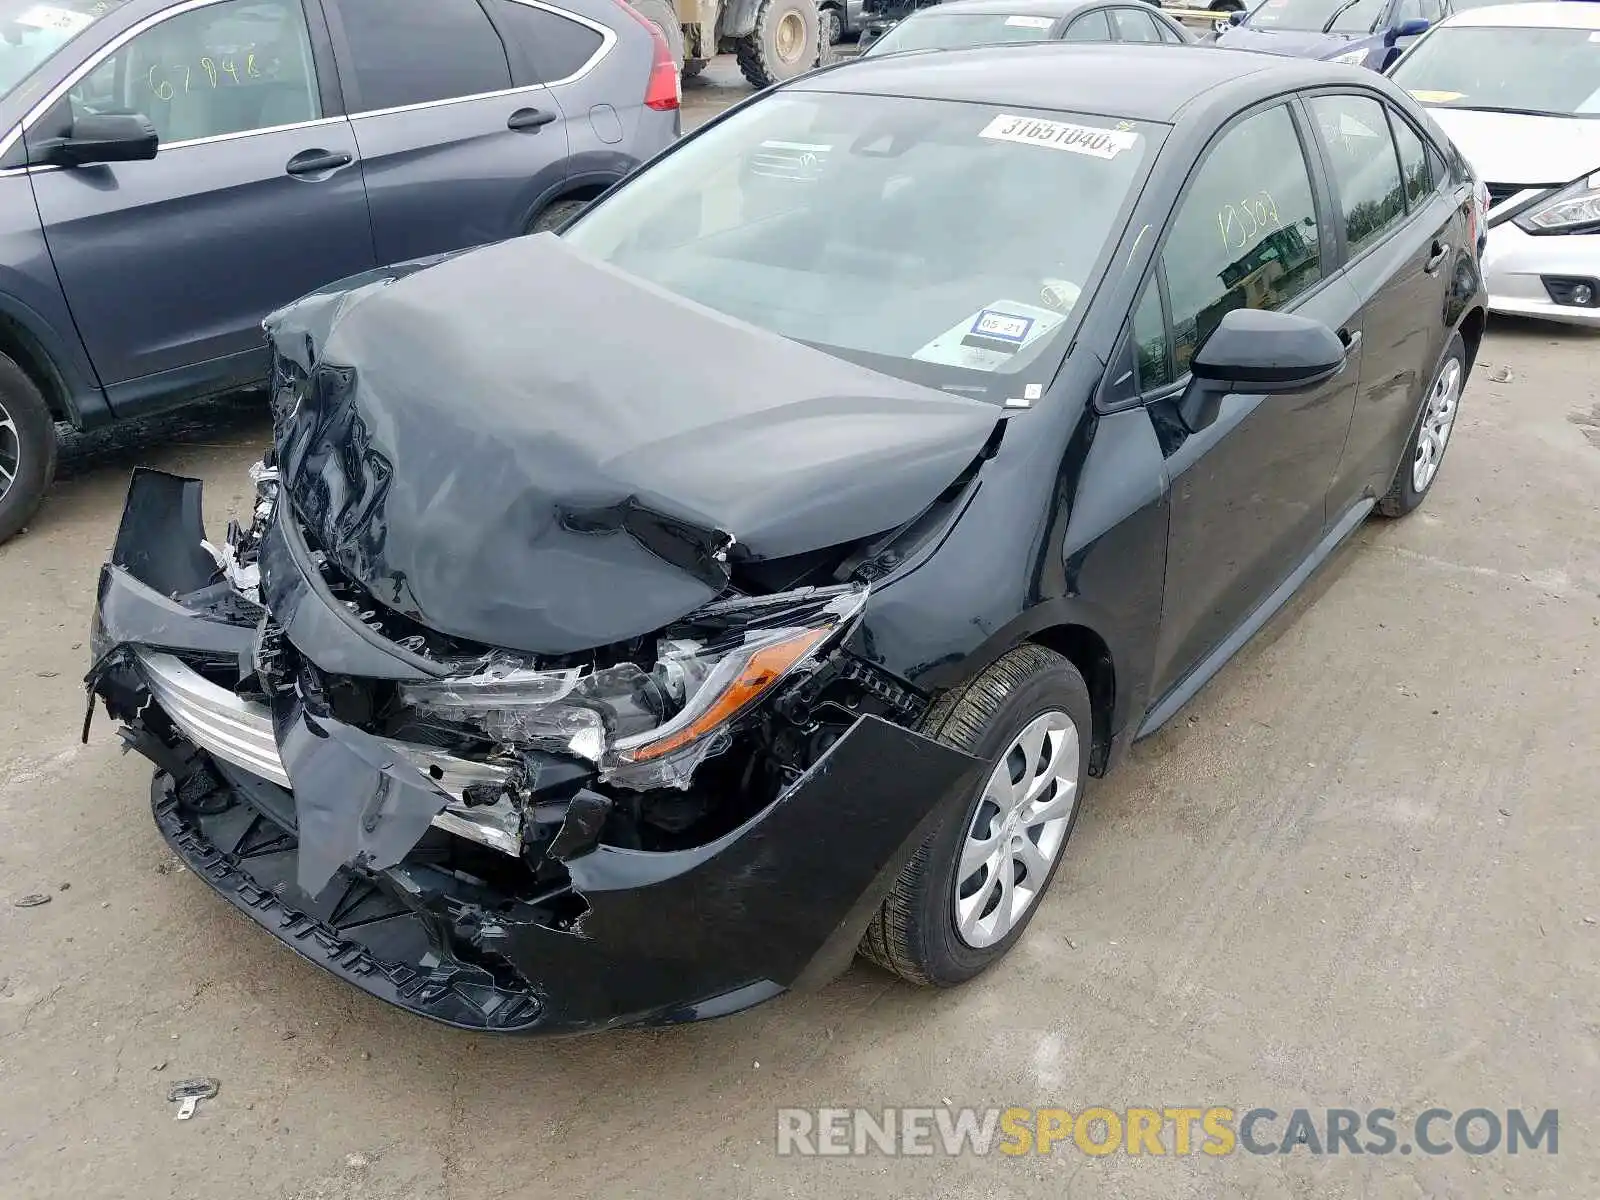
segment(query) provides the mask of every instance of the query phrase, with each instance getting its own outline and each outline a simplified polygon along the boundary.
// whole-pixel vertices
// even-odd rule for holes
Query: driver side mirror
[[[1190,432],[1198,432],[1215,421],[1223,396],[1230,394],[1278,394],[1309,390],[1337,375],[1346,361],[1346,347],[1337,334],[1319,322],[1287,313],[1253,309],[1236,309],[1225,314],[1217,328],[1198,349],[1190,364],[1192,379],[1179,404],[1180,415]]]
[[[141,113],[86,115],[75,120],[68,136],[50,140],[37,147],[45,163],[57,166],[74,167],[106,163],[154,160],[159,149],[159,138],[153,123]]]
[[[1424,18],[1410,18],[1390,27],[1385,33],[1384,42],[1386,46],[1393,47],[1399,39],[1415,37],[1427,31],[1431,27],[1431,22]]]

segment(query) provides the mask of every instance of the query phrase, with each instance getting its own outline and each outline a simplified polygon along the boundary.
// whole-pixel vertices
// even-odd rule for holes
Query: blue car
[[[1340,62],[1383,71],[1409,43],[1454,10],[1452,0],[1266,0],[1249,12],[1235,12],[1215,43],[1219,46]]]
[[[269,363],[261,322],[270,311],[331,282],[392,263],[465,248],[553,226],[677,138],[680,76],[658,25],[615,0],[0,0],[0,542],[27,522],[55,471],[57,420],[84,428],[264,382]]]

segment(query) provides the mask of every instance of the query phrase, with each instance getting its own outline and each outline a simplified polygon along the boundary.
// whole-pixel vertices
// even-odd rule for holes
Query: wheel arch
[[[1026,640],[1061,655],[1071,663],[1083,678],[1089,691],[1093,724],[1091,753],[1089,767],[1092,774],[1103,775],[1108,762],[1112,739],[1117,689],[1116,666],[1109,646],[1101,635],[1084,624],[1060,624],[1034,631]]]
[[[0,352],[11,358],[39,389],[55,420],[80,424],[78,406],[55,360],[35,333],[21,320],[5,307],[0,306]]]

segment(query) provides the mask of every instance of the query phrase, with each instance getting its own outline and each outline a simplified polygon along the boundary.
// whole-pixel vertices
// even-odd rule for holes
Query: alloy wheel
[[[1077,800],[1081,747],[1076,726],[1065,712],[1051,711],[1033,719],[1002,754],[990,775],[961,846],[955,885],[955,924],[962,941],[977,949],[1001,941],[1021,921],[1043,889],[1065,843]]]
[[[0,402],[0,500],[8,494],[22,466],[22,449],[20,436],[14,420],[4,404]]]
[[[1456,418],[1461,389],[1462,367],[1459,359],[1451,358],[1445,364],[1429,395],[1418,432],[1412,479],[1413,489],[1418,495],[1426,490],[1436,475]]]

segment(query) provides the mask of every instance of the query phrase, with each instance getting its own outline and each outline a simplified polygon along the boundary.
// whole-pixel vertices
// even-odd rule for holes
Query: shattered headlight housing
[[[1577,180],[1514,218],[1515,223],[1529,233],[1536,234],[1590,233],[1600,226],[1600,170]]]
[[[420,714],[476,730],[500,743],[573,755],[598,765],[602,781],[637,790],[665,787],[687,788],[696,768],[707,757],[728,747],[731,724],[847,632],[866,604],[866,587],[819,588],[709,606],[664,633],[658,641],[656,662],[648,671],[633,662],[602,668],[537,669],[507,655],[492,659],[470,674],[400,688],[400,701]]]

